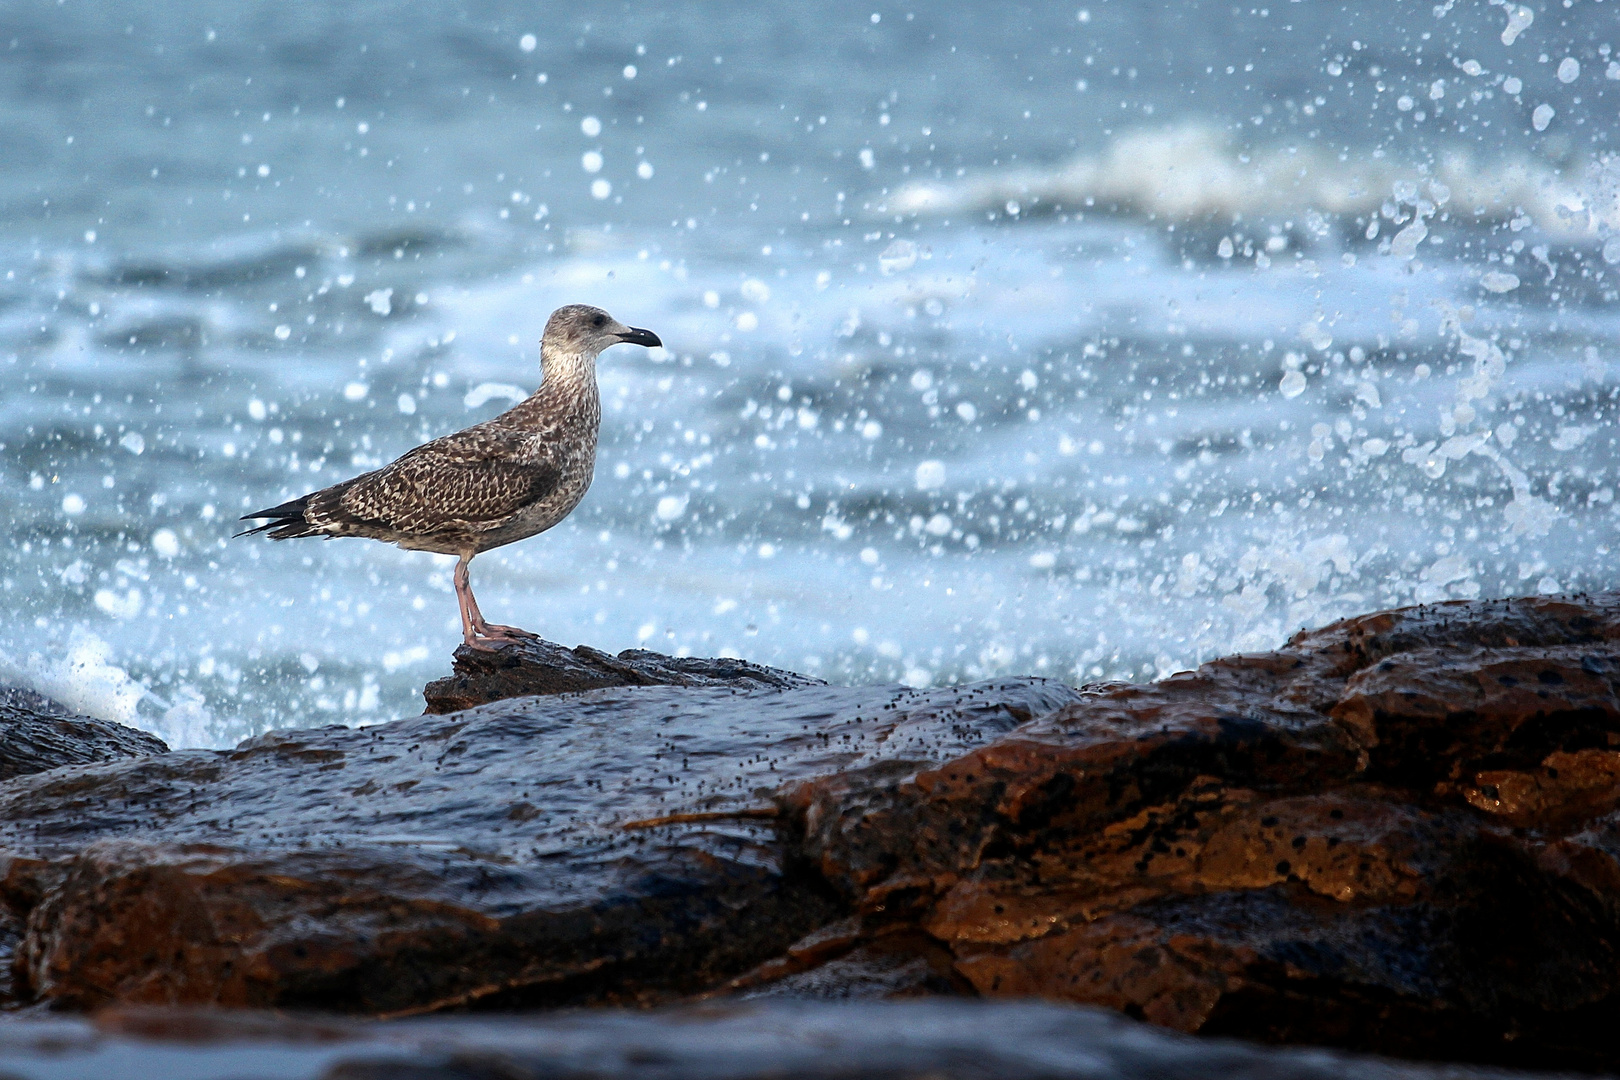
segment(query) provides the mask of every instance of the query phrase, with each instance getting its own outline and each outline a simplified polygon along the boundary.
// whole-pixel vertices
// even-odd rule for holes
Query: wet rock
[[[1620,798],[1620,595],[1445,604],[1363,616],[1295,637],[1273,653],[1228,657],[1149,686],[1007,679],[935,692],[781,683],[648,659],[673,685],[631,685],[524,696],[369,728],[274,733],[225,753],[190,751],[43,773],[0,784],[0,902],[23,927],[16,951],[23,992],[59,1005],[166,1002],[336,1009],[386,1015],[436,1009],[736,999],[880,999],[917,996],[1030,997],[1104,1007],[1178,1031],[1540,1068],[1620,1069]],[[598,663],[587,650],[555,650],[562,660],[519,659],[542,671]],[[501,1075],[474,1053],[464,1075]]]
[[[18,1003],[13,972],[16,950],[24,929],[22,921],[6,909],[0,907],[0,1011],[15,1007]]]
[[[159,738],[122,725],[77,715],[56,701],[25,688],[0,686],[0,782],[58,767],[166,753],[169,749]],[[25,926],[11,908],[0,901],[0,1009],[14,1002],[13,961]],[[0,897],[4,897],[8,884],[0,872]],[[18,897],[27,902],[26,890]],[[7,861],[0,853],[0,865]]]
[[[169,748],[155,736],[120,724],[72,714],[66,707],[29,690],[0,686],[0,781],[65,765],[80,764],[167,753]]]
[[[0,685],[0,705],[18,707],[46,715],[69,716],[75,715],[72,710],[58,702],[34,690],[24,687]]]
[[[1606,596],[1439,605],[1367,616],[1297,636],[1274,653],[1226,658],[1151,686],[1094,685],[1073,703],[949,762],[900,777],[849,770],[787,786],[781,797],[802,833],[802,852],[851,904],[863,927],[841,939],[851,954],[908,927],[925,932],[924,960],[942,945],[979,995],[1037,996],[1103,1005],[1180,1030],[1346,1046],[1406,1055],[1590,1068],[1620,1068],[1610,1032],[1620,1013],[1620,677],[1620,597]],[[841,954],[796,963],[792,951],[737,981],[804,979]]]
[[[542,640],[515,642],[490,651],[461,646],[454,652],[452,675],[429,683],[424,690],[428,714],[444,714],[499,700],[528,695],[567,693],[618,686],[734,687],[741,689],[783,689],[824,684],[819,679],[731,658],[679,658],[640,649],[624,650],[616,656],[585,646],[570,648]]]
[[[439,1017],[367,1025],[265,1014],[143,1009],[109,1010],[94,1019],[31,1020],[0,1025],[0,1070],[26,1079],[89,1075],[119,1080],[183,1073],[198,1080],[301,1076],[331,1080],[512,1080],[544,1077],[565,1080],[741,1080],[792,1077],[808,1080],[891,1080],[897,1076],[993,1080],[1204,1080],[1211,1077],[1287,1080],[1503,1080],[1504,1074],[1458,1067],[1427,1067],[1313,1050],[1262,1047],[1221,1040],[1192,1039],[1096,1010],[1029,1002],[935,1001],[834,1003],[775,1001],[635,1012],[603,1011],[523,1018]]]
[[[27,925],[16,954],[23,988],[35,998],[78,1008],[125,1002],[294,1007],[393,1014],[454,1006],[510,1007],[593,1002],[645,1002],[712,989],[847,913],[838,896],[792,852],[771,797],[781,784],[856,768],[870,774],[908,775],[971,750],[1079,696],[1049,679],[1007,679],[954,689],[719,686],[634,686],[512,699],[445,716],[424,716],[366,728],[273,732],[226,752],[188,751],[19,778],[0,787],[0,900]]]

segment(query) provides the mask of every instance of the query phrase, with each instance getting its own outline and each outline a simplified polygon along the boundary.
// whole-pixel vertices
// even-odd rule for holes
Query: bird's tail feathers
[[[272,519],[268,523],[234,534],[233,538],[268,532],[271,539],[280,540],[327,535],[321,527],[309,523],[305,517],[311,496],[306,495],[271,508],[243,515],[239,520]]]

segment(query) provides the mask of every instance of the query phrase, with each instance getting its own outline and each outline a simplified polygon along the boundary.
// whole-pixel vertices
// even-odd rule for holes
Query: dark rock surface
[[[65,765],[82,764],[167,753],[169,748],[157,737],[124,725],[73,714],[59,703],[22,688],[0,687],[0,781]]]
[[[898,778],[849,770],[787,788],[784,801],[804,831],[801,850],[850,903],[862,924],[835,947],[795,963],[793,955],[734,984],[754,988],[797,977],[896,931],[922,943],[916,963],[948,966],[982,995],[1035,996],[1104,1005],[1181,1030],[1292,1042],[1322,1042],[1406,1055],[1590,1068],[1620,1068],[1620,791],[1620,597],[1447,604],[1365,616],[1296,637],[1275,653],[1227,658],[1150,686],[1089,687],[1080,700],[943,765]]]
[[[527,695],[556,694],[623,686],[727,687],[748,690],[793,688],[825,684],[821,681],[787,671],[733,659],[679,658],[640,649],[624,650],[616,656],[583,645],[570,649],[541,639],[508,644],[493,650],[458,647],[453,656],[453,675],[429,683],[424,690],[428,714],[445,714],[500,700]]]
[[[195,752],[63,769],[0,783],[0,900],[20,931],[19,993],[67,1007],[137,1002],[321,1008],[379,1014],[701,998],[889,998],[920,995],[1028,996],[1107,1007],[1179,1031],[1539,1068],[1620,1069],[1620,678],[1620,595],[1444,604],[1365,616],[1297,636],[1275,652],[1226,658],[1149,686],[1009,679],[935,692],[775,683],[653,657],[642,667],[722,684],[627,686],[513,699],[366,728],[272,733],[227,753]],[[548,653],[522,660],[544,681]]]
[[[18,707],[46,715],[69,716],[75,715],[71,709],[37,691],[24,687],[0,685],[0,705]]]
[[[270,733],[227,752],[194,750],[20,778],[0,786],[0,899],[26,924],[17,966],[30,994],[60,1004],[91,1008],[112,1001],[322,1008],[385,1014],[475,1003],[506,1006],[652,1000],[704,990],[772,956],[843,912],[835,893],[792,861],[770,797],[783,782],[855,769],[904,775],[959,755],[1078,697],[1076,690],[1045,679],[1009,679],[946,690],[809,686],[784,691],[707,687],[637,686],[498,702],[448,716],[425,716],[367,728]],[[671,823],[651,829],[637,822],[672,814]]]
[[[1425,1066],[1311,1050],[1266,1048],[1219,1040],[1195,1039],[1148,1027],[1099,1010],[1030,1003],[937,1000],[849,1005],[806,1002],[755,1003],[636,1012],[602,1011],[524,1018],[445,1017],[366,1025],[263,1014],[121,1009],[101,1014],[95,1021],[65,1019],[0,1024],[0,1076],[10,1080],[57,1080],[66,1076],[124,1080],[180,1075],[192,1080],[779,1080],[898,1080],[911,1077],[971,1080],[1482,1080],[1513,1075],[1480,1069]]]
[[[169,748],[157,737],[119,724],[78,715],[55,701],[27,688],[0,686],[0,782],[16,777],[41,772],[58,767],[167,753]],[[13,994],[13,961],[23,930],[22,920],[6,905],[0,902],[0,1004]]]

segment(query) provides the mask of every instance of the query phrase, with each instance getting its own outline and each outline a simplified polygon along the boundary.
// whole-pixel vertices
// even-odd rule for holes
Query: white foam
[[[1239,214],[1273,217],[1315,211],[1337,215],[1375,213],[1398,183],[1415,191],[1428,188],[1438,204],[1449,204],[1454,214],[1495,223],[1527,213],[1540,227],[1559,234],[1585,235],[1620,224],[1620,202],[1602,178],[1619,167],[1608,161],[1558,170],[1527,158],[1504,158],[1485,163],[1464,149],[1443,153],[1429,170],[1366,158],[1342,163],[1336,155],[1308,146],[1278,146],[1244,153],[1216,129],[1198,124],[1164,129],[1141,129],[1120,135],[1102,154],[1081,156],[1056,167],[1001,170],[963,182],[917,182],[902,187],[879,212],[947,215],[981,211],[997,212],[1015,200],[1026,217],[1031,207],[1042,203],[1078,212],[1093,204],[1123,212],[1185,220]],[[1570,176],[1591,178],[1571,183]]]
[[[54,700],[75,713],[146,730],[163,739],[172,748],[218,746],[220,741],[215,719],[202,694],[190,686],[181,686],[169,702],[156,695],[115,661],[113,648],[107,641],[79,625],[72,630],[66,647],[54,656],[34,652],[21,661],[0,650],[0,683],[24,686]]]
[[[174,694],[172,704],[164,711],[160,721],[140,725],[158,735],[173,749],[216,747],[219,742],[213,715],[201,693],[188,686],[183,686]]]
[[[1514,442],[1513,426],[1504,424],[1495,431],[1456,434],[1442,424],[1447,440],[1437,447],[1433,442],[1406,450],[1401,457],[1409,464],[1416,464],[1433,479],[1445,474],[1447,460],[1460,460],[1471,453],[1492,461],[1509,484],[1513,499],[1503,508],[1504,519],[1512,535],[1534,538],[1548,533],[1561,514],[1554,504],[1531,493],[1528,476],[1491,443],[1493,433],[1504,450]],[[1443,303],[1441,333],[1456,334],[1459,353],[1472,359],[1472,374],[1459,380],[1452,424],[1469,425],[1477,416],[1470,402],[1487,398],[1505,375],[1507,356],[1496,343],[1469,334],[1463,329],[1460,314]],[[1583,436],[1565,435],[1565,428],[1550,445],[1560,450],[1558,439],[1573,438],[1576,446]]]
[[[140,726],[139,703],[150,694],[147,688],[114,663],[111,645],[80,625],[72,630],[67,647],[54,657],[33,653],[21,662],[0,651],[0,679],[30,688],[80,714],[133,726]]]

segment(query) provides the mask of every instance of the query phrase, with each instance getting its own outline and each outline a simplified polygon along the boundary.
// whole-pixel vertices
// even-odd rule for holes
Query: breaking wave
[[[1163,129],[1141,129],[1119,136],[1102,154],[1082,155],[1056,167],[1008,169],[970,180],[914,182],[901,187],[880,210],[892,214],[945,215],[979,212],[1016,217],[1035,213],[1099,209],[1126,214],[1188,221],[1234,215],[1269,217],[1310,212],[1341,216],[1376,214],[1389,199],[1422,192],[1455,215],[1487,224],[1511,222],[1521,229],[1532,223],[1551,234],[1572,237],[1601,234],[1620,225],[1620,157],[1557,165],[1523,157],[1484,162],[1463,148],[1439,153],[1431,165],[1413,165],[1387,160],[1378,149],[1363,157],[1294,144],[1246,151],[1211,126],[1191,124]]]

